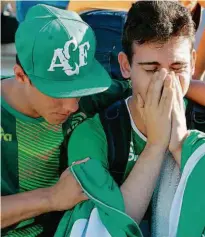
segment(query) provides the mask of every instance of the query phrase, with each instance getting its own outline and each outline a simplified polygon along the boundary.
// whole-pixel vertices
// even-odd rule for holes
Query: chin
[[[54,125],[58,125],[63,123],[66,121],[62,120],[58,119],[59,120],[55,119],[49,119],[45,118],[45,119],[49,124]]]

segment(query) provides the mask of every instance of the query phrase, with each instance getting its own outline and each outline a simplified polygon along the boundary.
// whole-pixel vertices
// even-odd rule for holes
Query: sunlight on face
[[[78,101],[81,99],[77,98],[67,98],[63,99],[53,98],[46,95],[42,93],[34,87],[32,86],[29,91],[29,96],[28,96],[30,104],[32,105],[33,109],[37,112],[39,116],[43,117],[45,120],[51,124],[60,124],[66,121],[71,114],[77,111],[79,107]]]
[[[154,73],[160,69],[165,68],[168,72],[175,71],[176,75],[180,75],[183,77],[180,80],[181,85],[183,94],[185,95],[188,89],[191,77],[193,73],[193,53],[191,53],[191,47],[189,39],[179,38],[173,38],[169,41],[163,44],[156,43],[152,43],[140,45],[134,44],[133,47],[133,55],[131,69],[130,73],[130,77],[132,81],[133,92],[135,95],[139,92],[144,100],[151,78],[152,79]]]

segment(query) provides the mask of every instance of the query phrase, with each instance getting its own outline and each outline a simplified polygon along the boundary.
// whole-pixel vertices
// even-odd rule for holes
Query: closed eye
[[[173,70],[175,72],[180,72],[184,71],[187,67],[182,67],[178,68],[174,68],[170,69]]]
[[[155,69],[149,70],[147,70],[145,69],[146,72],[150,73],[154,73],[159,70],[156,68]]]
[[[178,68],[172,68],[171,71],[173,71],[177,73],[179,73],[185,70],[187,67],[182,67]],[[157,68],[154,69],[150,69],[149,70],[147,69],[143,69],[148,73],[154,73],[160,70]]]

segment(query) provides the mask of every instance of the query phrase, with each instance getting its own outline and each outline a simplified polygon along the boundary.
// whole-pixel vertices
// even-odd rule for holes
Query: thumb
[[[81,195],[81,200],[84,201],[89,199],[87,195],[83,192]]]
[[[89,199],[87,195],[82,191],[81,191],[80,195],[78,195],[77,203],[88,200]]]
[[[73,162],[72,161],[72,165],[76,165],[87,162],[90,158],[88,157],[82,160],[80,160]]]

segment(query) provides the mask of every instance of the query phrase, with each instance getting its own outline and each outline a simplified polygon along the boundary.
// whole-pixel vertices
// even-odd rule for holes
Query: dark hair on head
[[[23,68],[19,59],[18,55],[16,53],[16,64],[19,65],[22,69],[25,75],[26,75],[26,73]]]
[[[190,12],[183,6],[181,4],[174,1],[137,1],[136,3],[132,4],[132,6],[128,13],[126,22],[124,26],[122,42],[123,47],[124,51],[127,56],[130,63],[132,62],[132,58],[133,54],[132,50],[133,42],[141,45],[145,43],[155,42],[164,43],[170,39],[175,36],[183,36],[190,39],[190,40],[193,45],[195,34],[195,30],[194,23],[191,16]]]

